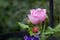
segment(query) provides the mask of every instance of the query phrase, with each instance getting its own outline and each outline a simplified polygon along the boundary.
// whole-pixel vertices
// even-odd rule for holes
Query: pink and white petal
[[[41,10],[41,8],[37,8],[36,10]]]
[[[36,17],[31,15],[28,15],[28,17],[31,22],[31,23],[36,24],[40,23],[39,22],[39,18]]]
[[[41,9],[40,8],[36,9],[36,12],[35,13],[39,15],[41,13]]]
[[[41,9],[43,10],[41,11],[46,13],[46,9]]]
[[[30,12],[32,16],[35,12],[35,9],[31,9]]]
[[[40,18],[40,22],[43,22],[46,18],[46,14],[41,14]]]

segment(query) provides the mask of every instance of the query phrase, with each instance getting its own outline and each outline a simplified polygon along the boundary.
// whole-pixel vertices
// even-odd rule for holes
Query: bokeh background
[[[49,0],[0,0],[0,33],[3,34],[1,33],[6,33],[10,32],[19,31],[20,29],[17,23],[19,21],[23,23],[24,23],[27,16],[28,13],[29,15],[29,11],[30,9],[39,8],[43,8],[47,9],[47,14],[49,14]],[[53,9],[54,17],[54,26],[58,25],[60,22],[60,0],[53,0],[53,1],[54,6],[53,4],[54,11]],[[21,38],[9,38],[6,40],[21,40]]]

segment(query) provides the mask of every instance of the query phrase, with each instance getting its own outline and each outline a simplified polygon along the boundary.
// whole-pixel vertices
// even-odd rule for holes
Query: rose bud
[[[30,10],[30,14],[28,14],[28,17],[31,23],[34,24],[38,24],[43,22],[46,18],[46,9],[42,9],[38,8],[36,9],[32,9]]]
[[[38,27],[34,26],[32,29],[33,33],[36,33],[38,31]]]

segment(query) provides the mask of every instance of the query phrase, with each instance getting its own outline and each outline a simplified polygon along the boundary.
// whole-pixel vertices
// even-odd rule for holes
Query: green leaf
[[[60,31],[60,24],[59,24],[55,27],[54,31],[55,29],[55,33],[57,31]]]
[[[53,34],[54,33],[54,29],[50,27],[49,26],[44,34],[46,35],[49,34]]]
[[[32,29],[32,27],[30,27],[29,30],[30,35],[32,35],[33,34]]]
[[[21,28],[26,29],[24,28],[29,28],[29,26],[22,23],[18,22],[18,24]]]

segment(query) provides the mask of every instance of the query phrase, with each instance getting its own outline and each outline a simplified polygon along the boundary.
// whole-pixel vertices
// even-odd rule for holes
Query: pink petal
[[[45,13],[46,13],[46,9],[42,9]]]
[[[37,8],[36,10],[41,10],[41,8]]]
[[[46,9],[42,9],[41,13],[46,13]]]
[[[36,24],[40,23],[39,22],[39,18],[35,16],[29,15],[28,16],[28,17],[31,22],[31,23]]]
[[[43,22],[46,18],[46,14],[41,14],[40,18],[40,22]]]
[[[41,9],[39,8],[37,9],[36,10],[36,14],[40,15],[39,14],[41,13]]]
[[[30,10],[31,15],[33,15],[35,13],[35,9],[31,9],[33,10]]]

